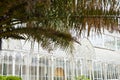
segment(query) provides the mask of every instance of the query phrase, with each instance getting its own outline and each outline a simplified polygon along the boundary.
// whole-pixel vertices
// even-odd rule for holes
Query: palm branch
[[[0,1],[0,34],[0,38],[10,38],[8,37],[19,39],[28,39],[32,38],[38,42],[44,47],[47,47],[48,44],[57,45],[67,47],[73,42],[75,41],[78,42],[71,36],[73,35],[69,32],[72,30],[80,36],[81,35],[83,31],[87,31],[89,37],[89,35],[92,30],[97,33],[100,33],[106,29],[110,31],[117,31],[119,32],[120,30],[118,26],[118,20],[120,12],[120,2],[119,2],[115,0],[34,0],[36,1],[30,0],[3,0],[5,1]],[[14,27],[17,25],[22,25],[18,27]],[[24,25],[25,23],[25,27]]]
[[[69,34],[71,33],[62,32],[52,29],[48,28],[50,29],[47,28],[37,27],[19,27],[15,28],[11,30],[7,31],[9,30],[1,32],[0,37],[1,38],[7,38],[11,37],[9,38],[22,39],[28,39],[28,40],[32,38],[33,39],[38,42],[41,43],[42,47],[47,49],[48,47],[49,49],[50,45],[54,47],[55,45],[55,47],[58,46],[62,48],[66,48],[71,45],[73,41],[78,42]]]

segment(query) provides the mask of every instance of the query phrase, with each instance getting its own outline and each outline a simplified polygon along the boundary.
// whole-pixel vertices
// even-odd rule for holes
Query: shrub
[[[7,75],[6,80],[22,80],[20,77],[16,76],[8,76]]]
[[[2,76],[1,75],[0,80],[22,80],[20,77],[16,76],[8,76],[4,77],[6,76]]]
[[[6,80],[6,76],[0,76],[0,80]]]
[[[76,77],[75,76],[75,80],[91,80],[87,78],[83,75],[82,76]]]

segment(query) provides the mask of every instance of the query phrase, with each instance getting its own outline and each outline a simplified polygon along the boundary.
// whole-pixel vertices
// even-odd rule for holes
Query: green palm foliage
[[[71,31],[76,33],[80,36],[83,31],[87,31],[87,32],[89,36],[91,30],[96,31],[94,32],[100,33],[105,29],[115,31],[120,31],[118,27],[118,20],[120,12],[119,6],[120,8],[120,2],[119,2],[116,0],[3,0],[5,1],[0,1],[0,38],[6,38],[25,39],[32,39],[40,43],[43,47],[48,48],[50,44],[50,46],[58,46],[64,48],[68,48],[74,41],[77,42],[72,36]]]

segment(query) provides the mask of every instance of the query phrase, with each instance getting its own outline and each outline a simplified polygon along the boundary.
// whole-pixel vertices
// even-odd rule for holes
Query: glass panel
[[[51,65],[52,63],[50,58],[48,56],[46,59],[47,64],[46,69],[46,80],[51,80],[52,74],[51,68],[52,70]]]
[[[2,74],[2,64],[0,62],[0,74]]]
[[[81,63],[79,59],[76,63],[76,68],[75,72],[77,77],[81,75]]]
[[[115,50],[115,37],[105,35],[104,40],[104,44],[105,48]]]
[[[50,73],[51,71],[51,64],[49,64],[49,61],[52,61],[47,58],[49,57],[44,57],[46,56],[42,57],[39,59],[39,79],[42,80],[50,80],[48,77],[52,74]]]
[[[120,50],[120,38],[117,38],[117,50]]]
[[[12,56],[9,56],[9,62],[12,62]]]
[[[87,71],[86,78],[91,79],[92,79],[92,74],[91,76],[92,70],[92,64],[91,60],[87,60],[86,69],[87,67],[86,71],[87,69],[86,73]]]
[[[7,55],[4,56],[4,61],[7,62],[8,58],[7,60]]]
[[[36,65],[37,63],[37,57],[32,57],[32,65]]]
[[[103,76],[102,75],[102,64],[99,62],[95,62],[94,65],[94,79],[97,80],[102,80]]]
[[[33,65],[29,67],[30,71],[29,76],[30,74],[30,79],[32,80],[36,80],[37,76],[37,66],[33,66]]]
[[[54,71],[55,69],[54,74],[54,79],[57,80],[63,80],[65,76],[63,75],[65,75],[64,70],[64,62],[62,58],[58,58],[56,59],[55,60],[55,67]]]
[[[99,47],[103,47],[103,37],[101,36],[95,35],[97,36],[92,35],[94,36],[89,37],[89,39],[93,45]]]
[[[72,69],[72,66],[70,62],[71,61],[66,61],[66,71],[67,77],[66,75],[67,79],[67,80],[71,80],[72,78],[71,79],[72,75],[72,71],[71,73]]]
[[[39,80],[44,80],[45,74],[45,68],[43,67],[39,67]]]
[[[22,68],[22,74],[25,75],[26,75],[26,65],[23,65]]]
[[[15,65],[15,74],[19,76],[21,76],[21,74],[22,70],[21,72],[22,66],[20,65]]]
[[[18,52],[18,54],[16,54],[16,59],[15,59],[17,63],[20,63],[22,60],[21,56]]]
[[[3,75],[7,75],[7,64],[5,63],[3,63]]]
[[[107,68],[107,79],[113,79],[111,80],[116,79],[115,75],[116,77],[115,72],[115,66],[111,64],[109,64]]]
[[[9,67],[8,72],[9,75],[12,75],[12,64],[8,64]]]
[[[116,79],[119,79],[119,68],[116,64],[115,69],[115,75]]]

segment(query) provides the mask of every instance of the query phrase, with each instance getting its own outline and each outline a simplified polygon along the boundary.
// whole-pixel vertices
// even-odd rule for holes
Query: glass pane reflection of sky
[[[115,50],[120,50],[120,37],[118,37],[107,35],[103,34],[105,35],[97,36],[95,36],[89,37],[89,39],[93,45],[94,46],[108,49]]]

